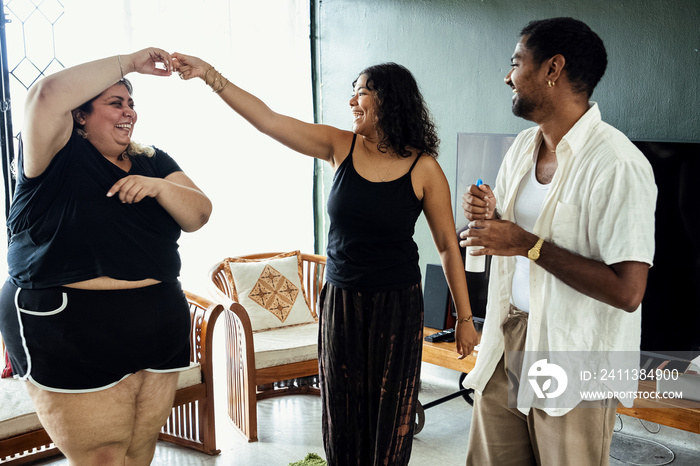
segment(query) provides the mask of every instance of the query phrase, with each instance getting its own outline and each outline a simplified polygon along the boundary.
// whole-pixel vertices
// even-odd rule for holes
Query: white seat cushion
[[[0,439],[11,437],[24,433],[40,429],[42,427],[37,415],[34,411],[34,407],[26,389],[25,382],[18,379],[8,378],[0,379]]]
[[[317,359],[317,348],[319,323],[311,323],[302,325],[286,327],[253,333],[256,370],[280,365]]]
[[[178,378],[177,389],[180,390],[180,389],[199,384],[202,380],[201,375],[201,367],[199,363],[190,362],[189,368],[178,373]]]

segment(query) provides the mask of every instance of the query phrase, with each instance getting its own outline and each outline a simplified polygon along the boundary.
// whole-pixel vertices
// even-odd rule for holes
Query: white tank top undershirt
[[[536,221],[539,216],[550,185],[537,182],[535,165],[523,178],[520,184],[514,206],[514,215],[515,223],[529,232],[533,232]],[[520,310],[529,312],[530,308],[529,289],[530,261],[526,256],[516,256],[516,265],[512,285],[512,292],[511,303]]]

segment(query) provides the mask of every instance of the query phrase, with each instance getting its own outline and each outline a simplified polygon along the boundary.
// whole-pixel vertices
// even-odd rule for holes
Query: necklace
[[[374,155],[370,154],[370,153],[367,149],[364,138],[363,139],[363,147],[364,145],[366,151],[370,156],[370,160],[374,170],[381,182],[386,182],[386,179],[392,168],[395,161],[396,161],[396,157],[392,156],[392,160],[387,170],[383,177],[382,177],[377,169],[374,159]]]
[[[556,153],[556,146],[555,149],[549,149],[546,145],[544,141],[543,140],[541,144],[545,149],[546,151],[552,153]]]
[[[386,179],[396,159],[396,158],[392,156],[392,161],[389,166],[384,176],[385,177],[381,177],[374,164],[374,160],[372,160],[373,167],[375,168],[375,171],[381,180],[382,182],[386,182]]]

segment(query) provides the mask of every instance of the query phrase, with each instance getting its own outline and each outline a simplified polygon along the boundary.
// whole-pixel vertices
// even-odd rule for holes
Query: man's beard
[[[518,95],[513,101],[512,107],[512,111],[514,115],[525,119],[530,120],[536,107],[535,103],[531,100],[524,98]]]

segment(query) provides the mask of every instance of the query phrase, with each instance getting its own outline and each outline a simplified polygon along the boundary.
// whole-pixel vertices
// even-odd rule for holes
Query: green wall
[[[631,137],[664,140],[700,141],[700,0],[588,0],[575,2],[558,0],[317,0],[318,65],[320,97],[317,103],[318,120],[342,128],[350,128],[351,120],[348,103],[352,83],[362,68],[379,62],[393,61],[404,65],[414,73],[439,129],[441,147],[439,161],[450,183],[454,183],[457,132],[515,133],[533,124],[511,115],[512,92],[502,81],[509,70],[510,58],[522,27],[531,20],[557,16],[572,16],[585,22],[600,35],[606,45],[609,61],[608,70],[591,98],[598,102],[604,119]],[[421,255],[421,270],[425,271],[425,264],[440,262],[425,219],[421,216],[415,236]],[[324,211],[332,176],[330,168],[324,164],[317,171],[318,197]],[[328,219],[321,217],[319,227],[321,250],[325,250]]]

